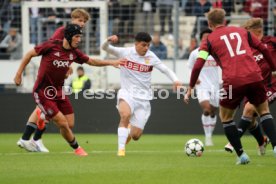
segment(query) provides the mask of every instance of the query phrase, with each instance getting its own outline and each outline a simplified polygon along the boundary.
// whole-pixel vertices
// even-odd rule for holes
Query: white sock
[[[119,127],[118,130],[118,147],[119,151],[121,149],[125,149],[125,146],[127,138],[129,134],[129,132],[128,128],[123,127]]]
[[[205,134],[206,137],[209,137],[210,135],[209,120],[210,122],[209,117],[211,116],[205,116],[203,113],[201,118],[203,126],[203,127]]]
[[[212,135],[215,128],[215,127],[217,120],[217,116],[216,115],[212,118],[210,115],[210,122],[209,120],[210,126],[209,125],[210,128],[210,134]]]
[[[131,128],[131,124],[129,122],[128,128],[128,132],[130,135]]]

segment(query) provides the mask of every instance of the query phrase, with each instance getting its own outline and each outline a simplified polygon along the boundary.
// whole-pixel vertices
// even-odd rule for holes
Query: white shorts
[[[206,89],[196,89],[196,92],[199,103],[203,102],[204,101],[209,101],[209,102],[212,106],[217,107],[219,106],[219,90],[214,90],[216,91],[212,90],[213,91]]]
[[[149,100],[145,100],[134,98],[131,96],[129,94],[126,90],[122,89],[121,88],[118,92],[117,97],[117,109],[118,107],[120,98],[127,102],[127,103],[130,107],[131,111],[130,125],[134,126],[143,130],[146,124],[151,113],[151,106]]]

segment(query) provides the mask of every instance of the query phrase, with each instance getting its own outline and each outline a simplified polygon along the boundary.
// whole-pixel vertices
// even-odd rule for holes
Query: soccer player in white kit
[[[220,86],[219,81],[220,81],[219,74],[220,76],[219,67],[212,56],[209,56],[206,61],[204,66],[199,76],[199,80],[197,81],[196,90],[197,97],[200,105],[203,111],[201,118],[204,131],[205,135],[205,146],[213,146],[212,135],[217,121],[217,117],[215,113],[217,108],[219,105],[219,90]],[[192,69],[196,61],[199,51],[199,47],[198,49],[193,50],[190,55],[188,61],[188,65],[190,69]],[[200,39],[201,41],[207,38],[207,37],[212,31],[209,29],[204,29],[200,34]]]
[[[118,129],[118,156],[125,156],[125,146],[130,139],[137,140],[141,137],[144,128],[151,113],[151,106],[149,100],[153,99],[153,95],[151,87],[151,73],[154,67],[166,75],[173,81],[174,89],[181,85],[181,84],[174,72],[169,69],[153,52],[149,50],[151,40],[151,36],[147,33],[143,32],[139,32],[135,37],[135,46],[126,48],[120,47],[114,47],[108,43],[116,43],[119,38],[115,35],[108,37],[107,41],[102,45],[102,49],[111,54],[119,58],[126,58],[127,62],[125,65],[120,67],[121,84],[121,88],[118,92],[117,97],[117,106],[120,117],[120,121]],[[129,130],[128,128],[129,124],[131,125]]]

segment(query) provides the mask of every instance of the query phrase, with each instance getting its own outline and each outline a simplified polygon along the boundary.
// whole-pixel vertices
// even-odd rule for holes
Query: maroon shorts
[[[51,99],[44,95],[43,91],[42,89],[37,92],[34,92],[33,95],[34,98],[36,103],[43,113],[46,115],[47,119],[50,119],[54,117],[59,111],[63,113],[64,115],[71,114],[73,113],[73,109],[69,99],[66,95],[64,98],[57,98]]]
[[[266,87],[266,93],[268,101],[270,104],[274,102],[276,99],[276,85],[272,85],[271,87]]]
[[[267,98],[266,94],[266,90],[262,81],[260,81],[258,82],[252,83],[232,89],[233,90],[225,89],[228,93],[228,95],[223,98],[220,99],[220,105],[223,107],[231,109],[236,109],[240,104],[244,98],[247,98],[250,103],[256,106],[257,106],[264,102]]]

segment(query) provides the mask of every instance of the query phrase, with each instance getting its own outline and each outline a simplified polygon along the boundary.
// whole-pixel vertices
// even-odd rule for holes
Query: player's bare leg
[[[274,154],[276,157],[276,131],[275,126],[274,124],[272,114],[271,116],[267,100],[265,102],[257,106],[256,105],[256,109],[258,113],[260,116],[260,123],[262,126],[264,131],[270,140],[273,148]]]
[[[131,115],[131,111],[130,107],[126,101],[122,99],[120,99],[119,102],[118,109],[120,117],[120,121],[118,129],[118,156],[125,156],[125,146],[129,135],[129,131],[128,128],[129,122]]]
[[[202,117],[201,118],[205,135],[205,145],[207,146],[211,146],[213,145],[212,136],[213,131],[215,127],[216,121],[216,117],[215,112],[216,108],[211,105],[208,100],[200,102],[200,105],[203,111]]]
[[[249,163],[249,158],[245,152],[243,150],[242,145],[240,139],[239,133],[236,126],[235,122],[233,121],[235,112],[235,110],[223,107],[224,106],[220,106],[220,115],[221,121],[223,124],[223,126],[225,133],[226,136],[229,141],[234,148],[238,156],[238,160],[237,164],[245,164]]]
[[[136,141],[139,140],[139,139],[143,133],[143,130],[140,128],[133,126],[131,126],[130,135],[132,139]]]
[[[69,126],[69,123],[66,117],[60,112],[59,112],[52,118],[53,120],[59,128],[60,130],[60,132],[64,138],[70,145],[75,151],[75,154],[81,156],[87,156],[88,154],[79,146],[71,129]]]
[[[68,122],[69,128],[72,129],[73,129],[75,120],[74,115],[75,114],[66,114],[68,115],[64,115],[66,119]]]

